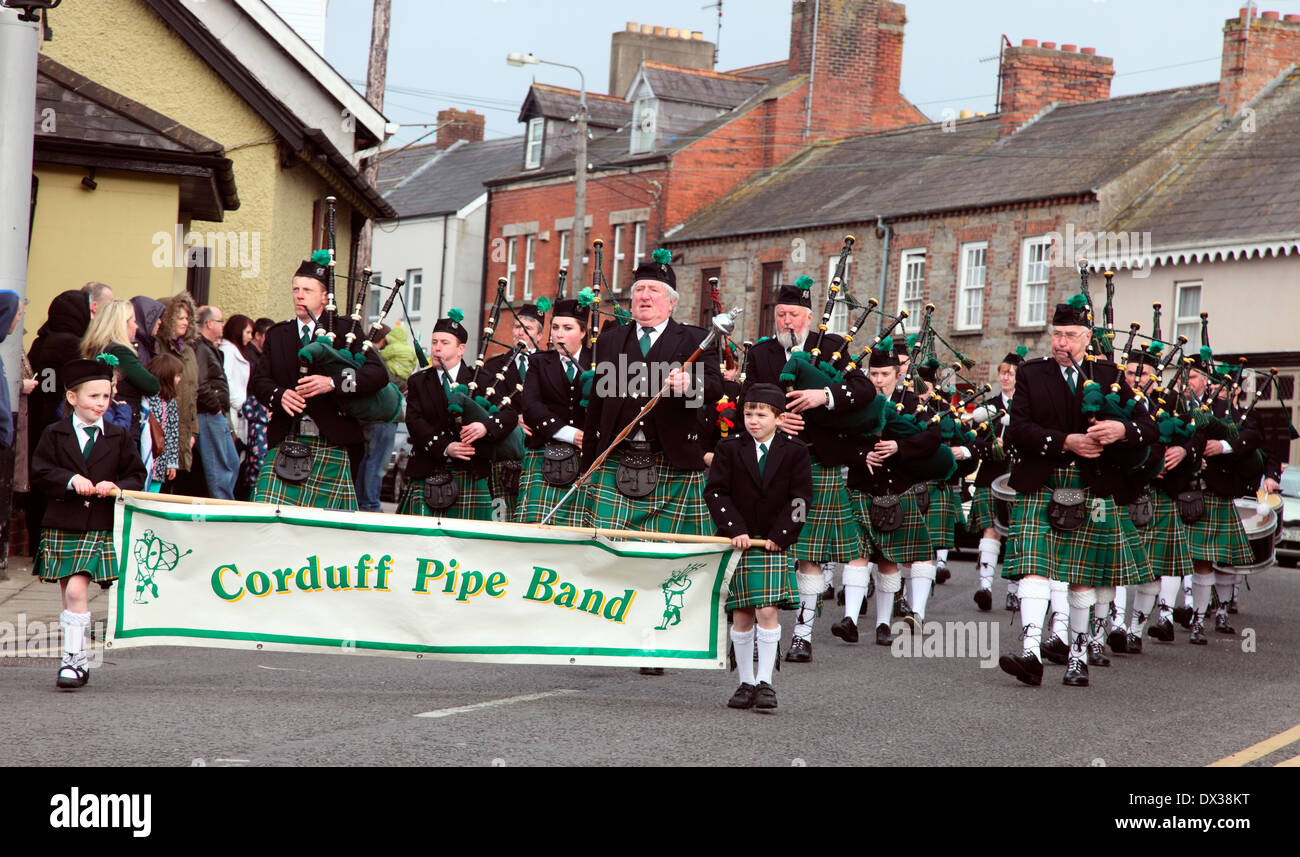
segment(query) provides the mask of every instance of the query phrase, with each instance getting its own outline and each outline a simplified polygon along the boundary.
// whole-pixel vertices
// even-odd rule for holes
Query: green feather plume
[[[1208,346],[1201,346],[1199,350],[1200,359],[1204,362],[1209,362],[1213,355],[1212,349]]]
[[[1015,348],[1015,352],[1019,357],[1024,358],[1028,355],[1028,348],[1024,345],[1020,345]]]
[[[890,336],[885,336],[876,347],[878,351],[887,352],[892,351],[894,347],[894,339]]]
[[[936,357],[932,356],[926,360],[924,366],[929,369],[937,369],[943,365]]]
[[[671,263],[672,259],[671,252],[665,248],[658,248],[652,254],[652,258],[654,262],[666,265]]]
[[[1162,342],[1153,342],[1148,349],[1148,353],[1152,356],[1157,358],[1162,355],[1164,346]]]
[[[551,310],[552,306],[551,300],[548,297],[544,296],[537,300],[536,305],[539,312],[543,314]]]
[[[463,312],[459,309],[453,307],[448,313],[448,318],[455,323],[459,323],[463,320],[464,316]]]
[[[806,291],[811,290],[815,282],[810,276],[804,275],[796,279],[794,284],[796,288]]]
[[[907,349],[910,351],[915,348],[918,337],[918,334],[914,333],[908,335],[905,341]]]
[[[95,359],[111,367],[116,367],[119,365],[119,361],[117,357],[108,353],[102,353],[97,355]]]
[[[1087,303],[1087,299],[1081,292],[1070,297],[1067,303],[1072,307],[1076,309],[1082,309]]]
[[[631,314],[629,309],[621,305],[616,305],[614,311],[615,319],[621,324],[627,324],[631,319]]]
[[[578,306],[585,309],[591,306],[596,300],[595,294],[590,287],[585,287],[578,293],[577,298]]]
[[[320,266],[328,266],[331,261],[331,256],[329,251],[324,249],[313,251],[311,257],[311,261]]]

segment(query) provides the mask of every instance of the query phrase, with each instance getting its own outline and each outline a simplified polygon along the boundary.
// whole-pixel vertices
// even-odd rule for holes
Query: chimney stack
[[[446,109],[438,112],[437,117],[438,126],[435,145],[437,149],[444,150],[457,141],[477,142],[483,140],[484,132],[485,116],[472,110],[462,111],[454,109]]]
[[[624,98],[643,61],[647,60],[694,69],[714,70],[714,43],[705,41],[701,32],[688,29],[627,22],[625,30],[612,33],[610,57],[609,95]]]
[[[1235,115],[1241,107],[1257,94],[1292,63],[1300,62],[1300,16],[1289,14],[1280,19],[1278,12],[1265,12],[1257,18],[1253,11],[1247,19],[1247,9],[1241,9],[1238,17],[1225,22],[1219,90],[1219,102],[1225,106],[1229,116]]]
[[[1053,102],[1072,103],[1109,98],[1111,80],[1114,74],[1112,58],[1096,56],[1094,48],[1065,44],[1059,50],[1054,42],[1039,43],[1036,39],[1023,39],[1021,45],[1004,49],[1001,72],[1001,98],[999,106],[1000,136],[1007,136]]]

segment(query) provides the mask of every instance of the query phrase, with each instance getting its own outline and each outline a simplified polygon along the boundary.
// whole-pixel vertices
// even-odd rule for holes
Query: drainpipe
[[[878,300],[882,311],[877,314],[877,335],[879,335],[883,326],[882,322],[885,305],[885,297],[888,269],[888,256],[892,231],[890,226],[884,223],[882,217],[878,215],[876,227],[877,231],[884,230],[884,240],[882,254],[879,296]]]

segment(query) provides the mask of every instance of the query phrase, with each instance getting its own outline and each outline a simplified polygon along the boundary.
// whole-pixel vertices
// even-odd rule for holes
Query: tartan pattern
[[[1245,565],[1254,562],[1254,555],[1233,501],[1206,490],[1204,494],[1204,513],[1199,521],[1186,527],[1192,559],[1208,561],[1225,566]]]
[[[1159,574],[1152,571],[1152,567],[1144,546],[1141,535],[1132,520],[1126,506],[1116,505],[1120,518],[1120,523],[1126,546],[1145,576],[1142,583],[1158,580]]]
[[[588,500],[583,516],[583,526],[638,530],[648,532],[699,535],[713,535],[717,531],[702,494],[706,481],[706,471],[678,470],[667,465],[662,453],[654,453],[655,465],[658,470],[658,481],[653,491],[646,497],[634,500],[619,493],[616,484],[617,460],[622,453],[616,449],[592,476],[586,489]]]
[[[1182,521],[1178,514],[1175,501],[1161,490],[1150,490],[1153,512],[1152,520],[1146,528],[1137,528],[1152,569],[1157,575],[1180,576],[1193,573],[1193,565],[1186,525]]]
[[[570,488],[550,485],[542,476],[543,451],[529,449],[525,454],[523,471],[521,476],[519,501],[516,507],[514,519],[517,523],[539,523]],[[581,489],[577,489],[556,513],[549,523],[564,526],[583,526],[587,494]]]
[[[510,493],[505,491],[502,485],[502,473],[505,462],[493,461],[491,467],[488,479],[489,493],[493,499],[503,499],[506,504],[508,520],[514,520],[518,499],[522,493],[523,481],[522,470],[520,474],[519,489],[518,493]]]
[[[913,496],[908,491],[900,495],[903,512],[903,523],[898,529],[888,533],[876,531],[870,524],[870,494],[853,490],[850,493],[859,527],[864,551],[872,560],[878,562],[882,560],[898,563],[927,562],[934,557],[934,549],[925,516],[921,514]]]
[[[52,528],[43,529],[41,544],[41,557],[34,571],[42,581],[50,582],[80,574],[88,574],[94,582],[109,583],[115,581],[117,576],[116,557],[111,534],[109,530],[75,531]]]
[[[990,486],[977,486],[975,488],[965,528],[971,533],[982,534],[984,530],[994,528],[995,515],[994,497]]]
[[[1126,534],[1122,521],[1128,513],[1120,514],[1112,498],[1102,498],[1100,507],[1094,507],[1095,495],[1085,487],[1076,468],[1065,465],[1054,470],[1046,486],[1029,494],[1021,494],[1011,508],[1010,535],[1015,540],[1016,550],[1007,556],[1002,577],[1015,580],[1026,575],[1039,575],[1083,586],[1112,586],[1141,584],[1156,579],[1142,557],[1134,554],[1130,540],[1137,534],[1129,521],[1134,535]],[[1053,488],[1080,488],[1084,490],[1087,513],[1083,526],[1073,532],[1058,532],[1050,526],[1047,512]]]
[[[813,500],[798,540],[792,549],[792,556],[798,561],[847,563],[859,555],[860,537],[853,515],[852,506],[840,466],[827,466],[816,461],[812,462]]]
[[[959,512],[954,499],[954,488],[943,482],[930,482],[928,486],[930,504],[926,514],[926,523],[935,549],[949,548],[955,546],[955,528],[958,522]]]
[[[409,486],[406,498],[398,510],[399,514],[430,517],[488,521],[494,520],[494,503],[486,479],[474,477],[471,471],[461,468],[452,468],[450,472],[460,492],[456,502],[444,510],[438,511],[431,510],[424,501],[422,479],[413,480]]]
[[[342,447],[334,446],[321,438],[300,435],[293,439],[310,447],[314,455],[310,475],[304,483],[290,484],[278,478],[273,471],[278,446],[267,453],[262,463],[251,499],[255,502],[357,512],[358,507],[347,450]]]
[[[734,610],[738,608],[776,606],[782,609],[797,609],[800,603],[794,567],[794,559],[788,550],[770,551],[759,547],[745,550],[731,580],[726,610]]]

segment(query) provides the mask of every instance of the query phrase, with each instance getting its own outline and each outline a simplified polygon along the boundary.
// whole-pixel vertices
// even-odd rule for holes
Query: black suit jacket
[[[901,426],[897,410],[889,406],[886,410],[886,425],[879,438],[871,437],[856,449],[848,473],[847,486],[853,489],[873,494],[899,493],[909,488],[918,481],[909,468],[909,462],[932,457],[942,443],[942,429],[937,423],[929,423],[923,431],[904,435],[897,429]],[[882,466],[867,467],[866,458],[878,439],[897,441],[898,451],[886,459]],[[905,407],[904,413],[913,413]]]
[[[584,347],[578,356],[574,380],[570,382],[565,373],[560,355],[554,351],[538,351],[530,355],[522,402],[524,419],[532,434],[526,437],[525,443],[528,449],[539,449],[552,439],[556,431],[567,425],[583,431],[585,424],[585,409],[579,406],[581,369],[590,365],[590,352]]]
[[[825,428],[816,424],[805,415],[805,427],[799,436],[811,446],[812,453],[821,464],[835,466],[852,462],[859,439],[853,432]],[[752,345],[746,352],[745,390],[754,383],[769,383],[781,386],[779,376],[788,359],[780,342],[772,338]],[[846,376],[843,383],[830,385],[835,408],[852,411],[865,407],[877,394],[867,375],[858,368]],[[838,349],[844,348],[844,338],[834,334],[826,334],[821,347],[821,355],[827,359]],[[810,351],[816,339],[816,333],[810,333],[802,347]]]
[[[513,352],[505,352],[487,360],[480,375],[478,388],[480,395],[486,395],[486,391],[489,387],[494,388],[494,395],[490,397],[491,401],[499,407],[502,423],[518,424],[518,419],[523,411],[523,385],[517,365],[512,358]],[[504,377],[499,383],[496,379],[497,372],[504,370]],[[526,353],[524,358],[528,359],[532,356]],[[510,403],[502,405],[508,398]]]
[[[639,343],[639,326],[634,323],[611,328],[601,334],[596,345],[596,373],[588,406],[584,434],[583,465],[586,469],[654,395],[665,380],[670,366],[684,364],[705,338],[706,332],[700,327],[680,324],[670,318],[664,330],[655,341],[648,355],[642,356]],[[703,395],[665,395],[638,427],[645,432],[647,439],[660,445],[668,464],[674,468],[699,471],[704,469],[703,457],[707,415],[723,393],[716,347],[710,347],[701,354],[695,366],[695,377],[703,376]],[[630,384],[638,367],[644,372],[639,382]]]
[[[114,499],[83,497],[67,487],[70,479],[79,474],[96,484],[108,480],[123,489],[140,490],[144,485],[146,472],[134,441],[125,429],[104,421],[104,434],[95,441],[88,459],[83,458],[81,444],[72,423],[72,417],[68,416],[48,426],[39,440],[31,462],[31,480],[49,498],[41,526],[78,531],[107,530],[113,527]]]
[[[430,368],[413,373],[408,380],[406,421],[412,448],[412,455],[407,467],[407,476],[411,479],[423,479],[440,467],[468,467],[476,477],[486,477],[490,471],[493,445],[507,436],[517,423],[512,419],[508,423],[500,412],[489,415],[485,423],[487,435],[475,443],[475,454],[468,462],[456,459],[448,459],[444,451],[448,444],[459,439],[460,431],[456,424],[456,416],[449,411],[447,396],[436,369]],[[455,371],[456,383],[468,385],[473,377],[473,370],[462,362]],[[462,421],[467,425],[472,421],[467,417]]]
[[[263,356],[253,368],[247,391],[267,408],[272,415],[268,430],[268,448],[274,448],[281,443],[291,428],[292,418],[280,407],[284,391],[295,388],[299,378],[298,359],[300,325],[296,319],[277,324],[267,331]],[[372,395],[388,383],[387,371],[376,349],[367,349],[367,359],[355,373],[355,384],[346,383],[342,372],[324,372],[313,369],[310,374],[327,374],[334,380],[336,390],[308,399],[305,412],[316,423],[324,439],[338,446],[360,447],[364,442],[361,425],[357,420],[342,413],[339,408],[339,398]],[[348,385],[355,386],[355,392],[344,392]],[[341,322],[335,327],[343,329]]]
[[[1058,364],[1050,358],[1037,358],[1021,364],[1017,369],[1016,392],[1012,399],[1007,436],[1015,450],[1016,462],[1012,467],[1011,488],[1027,494],[1046,485],[1054,467],[1076,463],[1086,485],[1099,496],[1111,497],[1130,474],[1115,464],[1115,456],[1155,440],[1159,429],[1141,404],[1135,408],[1125,436],[1110,446],[1096,459],[1080,459],[1064,447],[1066,435],[1085,432],[1090,421],[1082,412],[1084,379],[1077,380],[1075,393],[1071,393]],[[1132,392],[1115,364],[1100,359],[1082,365],[1085,376],[1095,380],[1108,392],[1112,383],[1118,383],[1124,401],[1132,397]]]
[[[995,479],[1007,472],[1009,463],[1007,447],[1004,442],[999,453],[997,441],[1005,438],[1006,427],[1003,423],[1003,417],[999,416],[989,428],[993,437],[965,444],[979,464],[974,481],[975,487],[990,487]],[[996,401],[996,407],[1005,409],[1009,406],[1004,395],[999,395]]]
[[[1266,469],[1265,457],[1259,454],[1265,436],[1257,414],[1253,411],[1242,422],[1240,412],[1232,411],[1226,399],[1216,399],[1211,407],[1212,414],[1221,419],[1238,423],[1238,437],[1227,440],[1233,452],[1205,458],[1203,474],[1206,487],[1220,496],[1234,498],[1255,492]],[[1226,433],[1219,425],[1204,426],[1197,434],[1198,445],[1203,454],[1206,441],[1210,439],[1226,440]]]
[[[774,433],[761,478],[759,473],[757,451],[753,437],[742,431],[739,435],[724,439],[718,443],[708,474],[704,495],[719,533],[730,538],[744,534],[769,538],[784,549],[796,542],[811,504],[813,491],[810,459],[808,445],[781,432]]]

